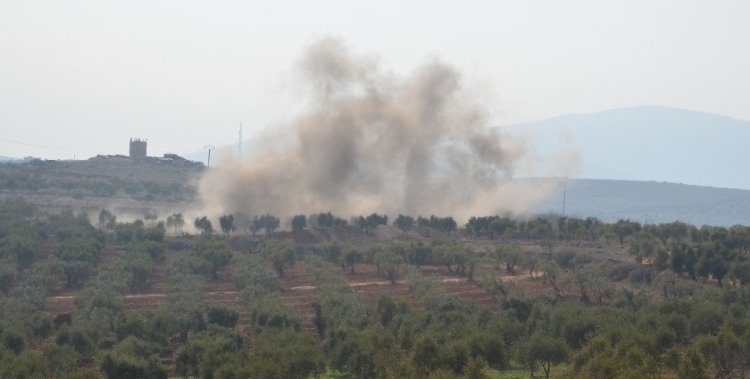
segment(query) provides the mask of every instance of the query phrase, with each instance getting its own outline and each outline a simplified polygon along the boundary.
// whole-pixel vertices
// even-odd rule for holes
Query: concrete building
[[[147,154],[147,140],[142,140],[138,138],[130,138],[129,158],[137,160],[146,158]]]

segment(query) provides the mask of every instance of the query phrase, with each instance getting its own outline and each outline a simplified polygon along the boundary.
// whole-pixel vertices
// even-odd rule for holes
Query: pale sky
[[[99,154],[126,154],[129,137],[149,138],[149,154],[186,153],[202,149],[205,144],[235,144],[240,121],[248,136],[254,129],[279,125],[293,118],[304,104],[294,67],[305,46],[322,37],[341,37],[356,54],[375,54],[385,69],[405,74],[429,60],[440,59],[463,72],[466,86],[477,88],[490,112],[492,125],[538,120],[568,113],[581,113],[646,104],[680,107],[750,120],[750,0],[689,1],[683,0],[657,1],[349,1],[162,1],[0,0],[0,155],[19,157],[30,155],[48,158],[83,158]]]

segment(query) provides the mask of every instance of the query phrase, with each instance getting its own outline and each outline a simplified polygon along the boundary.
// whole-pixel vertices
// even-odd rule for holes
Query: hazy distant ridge
[[[613,180],[598,180],[576,179],[567,184],[565,210],[567,215],[581,217],[593,216],[610,223],[624,218],[640,222],[658,223],[680,221],[698,225],[708,225],[731,226],[737,224],[750,225],[750,191],[746,190],[707,187],[668,183]],[[549,198],[536,206],[534,211],[538,213],[562,213],[563,205],[563,191],[565,187],[561,185]],[[529,179],[533,180],[554,180],[552,179]]]
[[[750,175],[746,174],[750,161],[750,122],[708,113],[665,107],[643,106],[639,107],[618,109],[588,114],[571,114],[533,123],[505,126],[500,128],[511,131],[523,131],[532,133],[536,141],[534,146],[541,155],[549,154],[568,144],[579,154],[581,160],[579,170],[574,176],[581,178],[660,181],[720,187],[750,189]]]

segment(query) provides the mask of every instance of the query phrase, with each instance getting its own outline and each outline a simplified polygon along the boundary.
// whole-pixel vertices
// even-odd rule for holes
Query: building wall
[[[129,154],[130,158],[135,159],[141,159],[147,156],[147,140],[136,139],[130,138],[130,145]]]

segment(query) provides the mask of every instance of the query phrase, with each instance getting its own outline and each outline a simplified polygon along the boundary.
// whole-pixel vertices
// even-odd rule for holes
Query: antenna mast
[[[211,151],[216,149],[215,148],[213,145],[207,145],[203,148],[207,150],[208,150],[207,168],[210,168],[210,165]]]
[[[238,145],[238,153],[237,151],[238,158],[242,158],[242,122],[240,122],[239,134]]]

